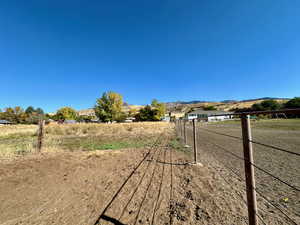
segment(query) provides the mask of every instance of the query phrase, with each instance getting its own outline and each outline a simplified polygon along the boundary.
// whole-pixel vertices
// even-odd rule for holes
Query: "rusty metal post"
[[[194,161],[196,165],[197,163],[197,138],[196,133],[197,135],[196,128],[196,119],[193,119],[193,134],[194,150]]]
[[[184,144],[187,145],[187,138],[186,125],[186,121],[185,119],[183,124],[184,126]]]
[[[255,178],[253,162],[253,154],[252,143],[250,142],[252,138],[251,131],[250,123],[250,119],[249,115],[242,115],[241,118],[243,141],[244,161],[245,171],[246,185],[247,199],[248,213],[249,225],[257,225],[258,223],[256,213],[257,215],[257,203],[256,199],[255,182]]]
[[[42,119],[40,119],[39,122],[38,135],[37,148],[37,152],[40,153],[42,148],[44,136],[44,127],[45,121]]]

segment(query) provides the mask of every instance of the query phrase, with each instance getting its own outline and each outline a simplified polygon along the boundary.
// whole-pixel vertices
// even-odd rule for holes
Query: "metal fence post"
[[[38,134],[37,147],[37,152],[40,153],[42,148],[44,135],[44,127],[45,121],[42,119],[40,119],[39,122]]]
[[[249,115],[242,115],[241,118],[242,131],[243,139],[244,164],[245,168],[246,188],[247,195],[248,217],[249,221],[249,225],[258,225],[256,213],[257,215],[257,203],[256,199],[255,182],[255,178],[253,162],[253,152],[251,140],[252,139],[251,134],[250,119]]]
[[[193,119],[193,134],[194,150],[194,161],[196,165],[197,163],[197,143],[196,128],[196,119]]]

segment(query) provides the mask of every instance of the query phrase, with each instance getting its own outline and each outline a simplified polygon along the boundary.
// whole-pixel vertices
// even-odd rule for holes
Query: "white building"
[[[208,122],[218,121],[222,121],[232,119],[233,116],[231,114],[233,113],[222,111],[218,111],[214,110],[212,111],[200,110],[196,110],[186,114],[186,118],[189,120],[196,119]],[[229,115],[223,115],[225,114],[229,114]]]

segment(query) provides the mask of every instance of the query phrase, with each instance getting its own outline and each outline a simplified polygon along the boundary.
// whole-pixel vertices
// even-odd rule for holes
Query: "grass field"
[[[153,142],[156,137],[166,132],[166,128],[170,128],[170,124],[162,122],[155,123],[151,122],[145,122],[143,123],[104,124],[84,124],[62,125],[53,124],[45,126],[45,135],[43,148],[42,152],[73,151],[86,151],[129,148],[141,148],[146,146]],[[37,131],[38,127],[34,125],[15,125],[11,126],[0,126],[0,158],[8,159],[35,152],[37,140]]]

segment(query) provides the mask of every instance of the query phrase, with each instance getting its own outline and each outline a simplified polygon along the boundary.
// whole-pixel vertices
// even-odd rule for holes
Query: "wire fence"
[[[220,162],[222,170],[216,166],[210,165],[228,185],[232,186],[233,191],[248,208],[248,220],[243,221],[249,225],[264,224],[270,224],[268,217],[274,217],[274,221],[278,220],[281,225],[283,221],[289,224],[299,224],[300,218],[300,178],[300,153],[299,149],[300,143],[300,131],[292,131],[286,130],[270,135],[270,130],[259,130],[251,129],[249,114],[237,114],[241,117],[242,125],[230,124],[216,124],[208,125],[194,121],[179,120],[175,121],[177,134],[181,137],[184,143],[193,147],[194,153],[194,163],[204,163],[202,155],[206,154],[211,155]],[[156,224],[157,213],[165,180],[165,165],[170,165],[170,182],[169,186],[170,190],[168,202],[171,210],[173,198],[173,164],[172,151],[168,145],[169,141],[163,139],[166,137],[160,137],[152,144],[142,158],[124,180],[104,207],[98,213],[94,225],[101,224],[101,220],[111,222],[115,224],[122,224],[122,219],[136,195],[138,191],[143,193],[136,210],[134,218],[131,224],[140,224],[141,212],[149,196],[155,175],[159,174],[154,197],[152,198],[149,224]],[[108,212],[116,202],[117,198],[132,179],[139,173],[139,179],[134,180],[133,189],[128,195],[128,199],[120,208],[120,214],[111,218]],[[41,120],[39,126],[37,152],[40,152],[43,145],[44,124]],[[232,178],[241,184],[236,186],[232,185]],[[169,224],[173,224],[174,216],[170,214],[170,220]],[[268,114],[277,112],[262,112]],[[163,164],[159,170],[159,163]],[[284,141],[290,142],[285,145]],[[145,188],[141,188],[143,183]]]
[[[241,122],[236,121],[225,123],[196,123],[197,120],[190,121],[183,119],[175,121],[177,134],[182,138],[183,143],[187,146],[191,146],[194,151],[194,161],[204,163],[201,159],[201,154],[209,154],[219,161],[226,173],[221,176],[227,184],[232,185],[227,177],[235,177],[244,187],[240,187],[238,191],[233,189],[237,194],[247,204],[248,212],[248,224],[253,225],[260,224],[270,224],[268,217],[275,217],[272,221],[276,221],[281,225],[284,220],[286,224],[300,224],[300,167],[300,154],[299,150],[300,142],[300,130],[289,129],[293,127],[284,127],[284,130],[276,130],[273,126],[269,129],[259,128],[254,121],[252,123],[254,129],[251,130],[250,115],[269,114],[275,114],[279,111],[266,111],[264,112],[257,112],[233,114],[240,117]],[[287,113],[300,114],[300,109],[281,111],[279,113]],[[243,195],[247,195],[247,201],[244,200]],[[219,168],[212,166],[216,171]]]

